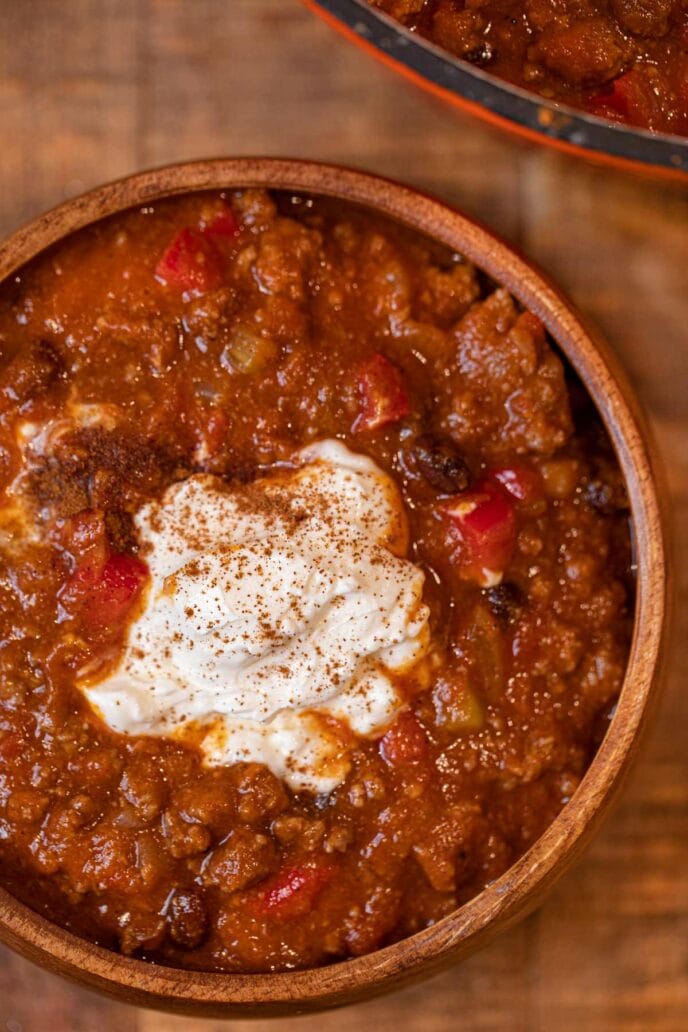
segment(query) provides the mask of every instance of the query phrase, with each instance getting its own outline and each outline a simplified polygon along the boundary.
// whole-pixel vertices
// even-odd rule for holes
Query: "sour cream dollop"
[[[424,574],[405,558],[408,532],[402,502],[394,482],[374,462],[331,439],[314,444],[296,455],[296,467],[245,485],[228,485],[212,475],[198,474],[170,487],[160,501],[145,505],[135,518],[142,550],[151,572],[151,585],[142,614],[133,623],[119,666],[97,684],[85,678],[80,686],[97,712],[116,732],[182,738],[193,734],[210,766],[252,761],[265,764],[295,790],[329,793],[347,776],[352,736],[372,736],[390,722],[402,704],[394,676],[409,673],[428,650],[428,610],[422,600]]]

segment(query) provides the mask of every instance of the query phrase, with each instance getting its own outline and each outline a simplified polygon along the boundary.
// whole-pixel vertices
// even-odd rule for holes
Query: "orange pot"
[[[560,104],[556,104],[495,77],[450,54],[408,30],[368,4],[367,0],[302,0],[307,7],[357,45],[432,94],[492,124],[535,142],[602,163],[657,177],[688,180],[688,138],[666,135],[606,121]]]

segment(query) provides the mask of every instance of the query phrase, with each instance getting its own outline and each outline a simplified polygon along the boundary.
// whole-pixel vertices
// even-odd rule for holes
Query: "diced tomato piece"
[[[423,762],[428,756],[429,743],[426,732],[415,715],[409,711],[404,711],[379,741],[379,749],[382,757],[389,766],[396,767],[402,767]]]
[[[516,541],[516,522],[513,504],[505,491],[496,484],[485,479],[477,483],[473,490],[460,494],[442,505],[442,513],[449,527],[450,535],[455,547],[452,558],[464,578],[475,581],[482,586],[493,586],[499,583],[511,557]]]
[[[231,239],[237,236],[241,228],[238,218],[231,207],[224,201],[211,210],[203,213],[200,226],[201,232],[208,237]]]
[[[544,486],[542,477],[538,469],[524,465],[501,467],[488,470],[487,477],[498,482],[504,489],[509,494],[518,501],[526,504],[530,504],[544,498]]]
[[[255,901],[253,909],[260,916],[282,919],[298,917],[309,911],[318,896],[331,880],[335,871],[334,865],[326,861],[310,860],[301,864],[281,870],[262,887]]]
[[[589,98],[585,106],[589,113],[600,118],[622,121],[627,121],[629,117],[627,96],[623,86],[615,90],[614,83],[610,88]]]
[[[357,384],[361,407],[352,429],[355,433],[375,430],[404,418],[411,412],[410,401],[399,370],[381,354],[377,353],[359,367],[357,374]]]
[[[100,510],[86,509],[64,520],[59,529],[58,536],[60,543],[74,558],[78,566],[93,565],[102,567],[108,557],[109,549],[104,513]]]
[[[122,553],[113,553],[101,564],[88,561],[79,566],[68,582],[61,594],[61,600],[74,612],[78,613],[86,629],[94,634],[116,628],[123,620],[138,596],[148,576],[148,569],[145,563],[137,557]]]
[[[654,121],[661,112],[661,106],[651,84],[640,68],[634,68],[615,79],[608,88],[590,99],[585,106],[589,112],[601,118],[625,122],[642,127],[652,127]]]
[[[155,272],[157,278],[170,288],[182,293],[202,294],[218,286],[222,280],[222,266],[221,257],[213,242],[200,230],[184,227],[173,239],[158,262]]]
[[[121,622],[139,594],[148,576],[148,569],[145,563],[137,557],[122,553],[115,553],[108,559],[102,571],[100,579],[91,591],[85,616],[89,625],[95,629],[116,625]]]

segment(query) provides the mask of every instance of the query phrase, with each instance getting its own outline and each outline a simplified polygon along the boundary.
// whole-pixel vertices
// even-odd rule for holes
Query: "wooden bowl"
[[[688,173],[688,138],[649,131],[621,123],[614,123],[540,96],[510,83],[453,55],[408,29],[364,0],[302,0],[306,6],[345,37],[395,71],[433,95],[461,110],[530,141],[587,159],[596,164],[612,166],[653,178],[679,180],[685,184]]]
[[[147,963],[101,949],[52,924],[0,889],[0,938],[26,957],[76,981],[131,1003],[197,1015],[222,1016],[263,1016],[307,1011],[353,1002],[435,971],[472,951],[534,907],[583,848],[615,796],[637,748],[652,700],[666,618],[667,566],[656,478],[647,440],[633,396],[606,347],[585,327],[571,306],[540,272],[487,230],[436,200],[393,182],[351,170],[306,162],[270,159],[238,159],[195,162],[147,172],[109,184],[59,206],[15,233],[0,251],[0,280],[50,245],[83,226],[130,207],[188,191],[255,186],[331,196],[372,208],[461,252],[538,315],[585,384],[600,413],[615,448],[629,493],[637,568],[637,597],[635,627],[624,685],[611,726],[577,792],[546,832],[516,864],[475,898],[432,927],[369,955],[316,969],[277,974],[229,975],[186,971]]]

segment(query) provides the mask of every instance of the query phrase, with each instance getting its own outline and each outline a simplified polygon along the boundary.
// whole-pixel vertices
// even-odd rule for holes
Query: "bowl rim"
[[[478,223],[433,197],[394,181],[342,166],[279,158],[220,158],[165,166],[117,180],[57,206],[16,231],[0,249],[0,282],[42,251],[80,228],[123,210],[170,196],[198,191],[258,187],[333,197],[374,210],[462,253],[542,319],[566,359],[578,373],[597,408],[616,451],[629,494],[637,569],[637,597],[633,637],[623,688],[611,726],[572,800],[524,856],[475,898],[433,926],[371,954],[318,968],[275,974],[218,974],[161,966],[113,953],[62,929],[0,889],[0,940],[49,969],[128,1002],[198,1015],[249,1016],[303,1012],[355,1001],[429,973],[470,951],[526,913],[580,852],[614,797],[636,749],[653,701],[666,621],[668,593],[667,560],[661,506],[661,481],[639,407],[613,355],[548,278],[514,249]]]
[[[393,18],[363,0],[301,0],[304,5],[352,41],[424,89],[486,121],[540,144],[545,144],[604,164],[629,168],[648,175],[677,179],[685,183],[688,172],[688,137],[654,132],[620,123],[613,123],[564,104],[554,102],[508,82],[474,66],[406,28]]]

